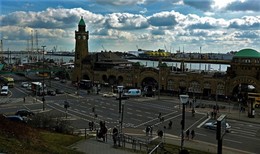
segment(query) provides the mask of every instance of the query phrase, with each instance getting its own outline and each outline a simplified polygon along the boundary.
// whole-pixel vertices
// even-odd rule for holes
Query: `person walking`
[[[189,128],[186,132],[186,138],[189,140],[190,129],[189,131]]]
[[[191,132],[191,138],[192,140],[195,136],[195,131],[193,129]]]
[[[171,129],[172,127],[172,121],[170,120],[168,125],[169,127],[167,128]]]
[[[113,129],[113,133],[112,138],[113,136],[114,147],[116,144],[118,134],[118,130],[115,126]]]

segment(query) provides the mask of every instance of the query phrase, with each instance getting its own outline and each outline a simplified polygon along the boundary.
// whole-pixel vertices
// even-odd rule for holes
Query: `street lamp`
[[[182,111],[182,115],[181,126],[182,124],[181,131],[181,151],[183,149],[184,139],[184,135],[185,121],[185,106],[188,101],[189,97],[188,95],[180,95],[179,98],[180,96],[180,101],[183,106]]]
[[[121,97],[123,90],[123,86],[117,86],[119,95],[119,117],[120,131],[119,135],[121,135],[122,131],[122,123],[121,119],[122,121],[122,117],[123,113],[121,116],[121,108],[122,110],[121,106],[122,108],[121,101]],[[119,147],[120,145],[120,136],[119,138]]]
[[[44,73],[45,73],[43,70],[43,76],[42,74],[43,78],[43,84],[42,85],[43,89],[41,90],[43,90],[42,95],[43,109],[44,112],[45,109],[45,96],[44,98],[45,94],[44,87],[45,86],[44,81],[45,83],[44,78]],[[42,67],[42,71],[44,68],[44,51],[45,53],[44,48],[47,46],[42,46],[43,50],[42,52],[43,56],[43,60],[42,65],[43,63]]]

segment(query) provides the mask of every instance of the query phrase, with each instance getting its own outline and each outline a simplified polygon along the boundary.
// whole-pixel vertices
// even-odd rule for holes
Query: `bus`
[[[15,83],[14,84],[14,79],[15,78],[2,76],[0,77],[4,84],[5,85],[9,87],[14,87]]]
[[[84,79],[80,81],[79,86],[80,88],[85,89],[89,89],[93,87],[92,81],[90,80],[86,80]]]

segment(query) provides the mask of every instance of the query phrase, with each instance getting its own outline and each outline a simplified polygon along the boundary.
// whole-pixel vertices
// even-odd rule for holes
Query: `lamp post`
[[[183,107],[182,110],[182,114],[181,127],[182,125],[181,130],[181,151],[183,149],[184,139],[184,135],[185,121],[185,106],[188,101],[189,97],[188,95],[180,95],[179,98],[180,96],[180,101]]]
[[[121,122],[122,118],[123,113],[121,116],[122,102],[121,104],[122,99],[121,101],[121,97],[123,90],[123,86],[117,86],[119,95],[119,120],[120,128],[119,132],[120,138],[119,136],[119,145],[120,147],[120,142],[121,138],[120,137],[121,137],[122,129],[122,120]]]
[[[45,83],[44,78],[44,70],[43,73],[43,82],[42,86],[43,90],[42,88],[43,91],[42,96],[43,108],[43,112],[45,109],[45,96],[44,98],[45,94],[44,87],[45,86],[44,81]],[[44,69],[44,54],[45,50],[43,49],[47,46],[42,46],[43,50],[42,52],[43,56],[43,63],[42,61],[43,67],[42,65],[43,68],[41,69]]]

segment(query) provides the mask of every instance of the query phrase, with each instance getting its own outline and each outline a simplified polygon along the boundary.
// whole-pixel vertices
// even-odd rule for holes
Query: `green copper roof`
[[[260,53],[255,50],[251,49],[243,49],[241,50],[234,55],[234,57],[239,58],[260,58]]]
[[[85,23],[82,16],[80,21],[79,22],[80,27],[81,26],[85,26]]]

